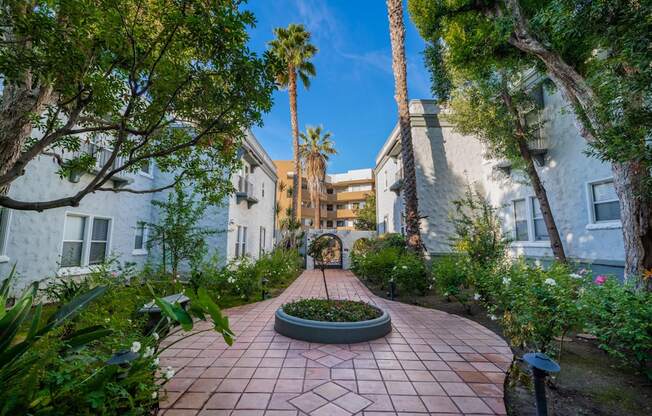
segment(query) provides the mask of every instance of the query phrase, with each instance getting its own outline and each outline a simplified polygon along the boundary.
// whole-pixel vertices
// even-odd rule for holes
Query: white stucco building
[[[147,247],[147,230],[144,224],[157,221],[157,210],[151,203],[153,199],[166,199],[167,192],[140,195],[128,193],[96,192],[86,196],[77,207],[67,207],[52,209],[41,212],[8,210],[0,207],[0,280],[7,276],[14,264],[19,275],[17,289],[24,287],[31,282],[57,276],[85,274],[111,256],[116,256],[122,264],[131,263],[141,267],[148,261],[157,262],[155,250],[150,253]],[[222,204],[208,208],[201,224],[220,232],[207,238],[210,255],[217,254],[222,261],[246,254],[256,259],[261,252],[272,250],[275,219],[275,206],[276,169],[270,158],[251,132],[247,132],[241,150],[242,170],[231,178],[237,192],[225,199]],[[91,180],[91,175],[83,174],[75,178],[60,178],[57,174],[57,164],[48,157],[42,156],[28,165],[27,172],[12,184],[9,195],[18,200],[47,200],[72,194]],[[129,183],[129,187],[135,189],[151,189],[167,184],[166,177],[151,164],[138,173],[124,173],[114,181]]]
[[[536,260],[547,261],[553,257],[535,196],[524,174],[511,170],[507,162],[486,158],[484,146],[475,138],[458,134],[432,100],[411,100],[410,109],[420,215],[425,216],[421,225],[422,237],[430,255],[450,252],[449,237],[452,231],[449,216],[453,208],[452,201],[461,197],[468,183],[480,190],[498,210],[505,230],[512,237],[511,252]],[[541,164],[537,168],[546,189],[567,256],[574,261],[590,264],[595,271],[621,274],[624,263],[624,250],[617,198],[613,187],[610,165],[586,155],[587,144],[579,134],[572,113],[559,93],[551,94],[542,89],[540,93],[544,106],[541,115],[546,121],[541,133],[541,139],[531,145],[537,148]],[[403,232],[403,204],[399,132],[396,126],[377,155],[375,169],[377,200],[378,232]]]

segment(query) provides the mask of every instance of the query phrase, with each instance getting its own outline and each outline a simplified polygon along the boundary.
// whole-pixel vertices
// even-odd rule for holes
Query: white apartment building
[[[77,207],[63,207],[40,212],[10,210],[0,207],[0,280],[7,276],[14,264],[19,275],[16,291],[32,282],[56,276],[81,275],[89,272],[110,257],[117,257],[122,264],[129,263],[142,267],[145,263],[158,261],[156,250],[148,250],[146,224],[157,221],[157,210],[151,203],[153,199],[165,200],[167,193],[143,194],[96,192],[85,197]],[[262,253],[273,249],[275,191],[277,176],[275,167],[268,155],[250,131],[248,130],[241,149],[242,171],[231,178],[237,191],[219,205],[209,207],[201,224],[221,232],[207,238],[210,254],[216,254],[223,261],[239,256],[246,255],[256,258]],[[10,189],[10,196],[22,200],[50,199],[72,194],[91,180],[92,175],[84,174],[69,178],[61,178],[56,174],[57,164],[48,157],[42,156],[28,165],[27,172],[13,183]],[[124,182],[134,189],[150,189],[169,183],[153,163],[136,173],[123,173],[112,182]],[[85,149],[92,151],[102,159],[105,149]]]
[[[461,197],[468,184],[481,191],[498,210],[505,231],[512,239],[511,250],[513,254],[544,262],[551,260],[553,256],[536,198],[523,173],[511,170],[508,162],[486,158],[484,146],[475,138],[461,135],[455,131],[433,100],[411,100],[410,109],[420,215],[425,216],[421,223],[422,238],[430,254],[435,255],[450,251],[449,238],[453,230],[449,218],[453,208],[452,201]],[[615,193],[609,165],[586,155],[587,144],[579,134],[571,110],[558,92],[551,94],[543,89],[539,91],[544,106],[540,116],[546,120],[539,139],[529,145],[537,154],[537,168],[546,189],[567,256],[572,260],[589,265],[596,271],[622,275],[624,263],[624,248],[619,213],[618,200]],[[404,226],[400,142],[397,126],[387,139],[377,156],[375,169],[377,202],[378,232],[402,232]]]

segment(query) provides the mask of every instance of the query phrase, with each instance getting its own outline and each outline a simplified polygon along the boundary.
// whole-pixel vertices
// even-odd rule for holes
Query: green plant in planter
[[[287,315],[309,320],[331,322],[356,322],[374,319],[379,317],[383,314],[379,309],[364,302],[347,300],[331,300],[314,298],[312,299],[302,299],[283,305],[283,310]]]

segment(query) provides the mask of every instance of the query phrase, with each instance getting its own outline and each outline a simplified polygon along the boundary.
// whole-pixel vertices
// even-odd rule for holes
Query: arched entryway
[[[343,230],[334,230],[330,229],[326,230],[318,229],[308,229],[306,232],[306,238],[303,246],[308,247],[312,240],[327,236],[330,236],[335,238],[338,245],[340,254],[337,268],[348,269],[350,266],[351,260],[350,255],[355,241],[362,238],[371,238],[375,235],[375,231]],[[306,269],[314,269],[314,260],[308,255],[306,255]]]
[[[316,238],[316,240],[326,240],[327,244],[322,254],[322,258],[324,263],[324,267],[330,269],[341,269],[343,265],[343,247],[341,239],[337,236],[329,233],[330,234],[323,234]]]

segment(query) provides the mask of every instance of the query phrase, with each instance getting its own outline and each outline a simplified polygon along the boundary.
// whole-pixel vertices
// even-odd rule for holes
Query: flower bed
[[[382,311],[376,307],[363,302],[347,300],[306,299],[305,299],[302,299],[283,306],[284,313],[299,318],[316,321],[337,322],[356,322],[374,319],[382,316]]]

